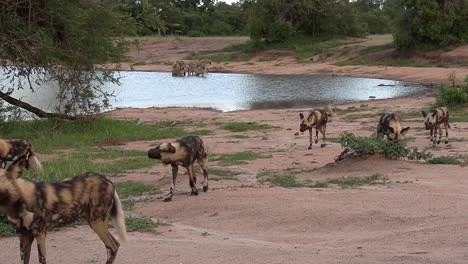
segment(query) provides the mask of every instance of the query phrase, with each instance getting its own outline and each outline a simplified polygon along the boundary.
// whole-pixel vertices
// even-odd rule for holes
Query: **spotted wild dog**
[[[377,127],[377,134],[383,135],[386,136],[387,140],[392,141],[397,141],[403,138],[410,128],[411,127],[402,128],[400,117],[397,114],[389,112],[390,113],[385,113],[381,114]]]
[[[446,139],[444,144],[448,144],[448,128],[451,128],[449,124],[449,113],[447,107],[441,107],[435,109],[428,114],[424,111],[422,111],[422,114],[425,119],[424,122],[426,130],[430,130],[430,134],[431,140],[434,144],[440,144],[442,136],[442,130],[440,127],[443,123],[446,134],[445,135]],[[437,140],[437,132],[439,129],[439,140]]]
[[[300,131],[303,132],[309,129],[309,141],[310,143],[308,149],[312,149],[313,138],[312,133],[312,129],[315,128],[316,130],[316,134],[315,143],[318,144],[318,132],[321,131],[323,143],[321,145],[322,148],[325,147],[326,131],[326,127],[328,120],[329,114],[324,110],[319,109],[315,109],[310,111],[306,119],[302,113],[299,114],[301,121],[300,127]]]
[[[178,172],[178,165],[185,167],[189,176],[189,182],[191,189],[191,195],[199,195],[196,186],[197,179],[193,169],[194,162],[197,161],[202,170],[204,175],[203,184],[203,191],[207,193],[208,187],[208,172],[206,167],[207,159],[207,154],[205,151],[204,144],[201,138],[197,136],[187,136],[179,139],[172,143],[163,143],[154,148],[149,150],[148,153],[149,158],[161,160],[162,164],[170,164],[172,168],[172,174],[173,178],[169,194],[165,197],[164,201],[171,201],[175,191],[176,180]]]
[[[121,241],[126,241],[126,231],[124,214],[120,200],[113,184],[107,177],[94,173],[86,173],[54,183],[30,182],[20,178],[24,166],[14,163],[5,170],[0,170],[0,210],[7,214],[9,221],[15,226],[17,234],[20,240],[20,256],[23,264],[29,264],[32,241],[37,239],[39,263],[46,264],[46,234],[48,229],[72,223],[84,216],[90,226],[104,243],[107,250],[107,264],[112,264],[116,256],[120,244],[108,230],[108,221],[111,217]]]
[[[34,148],[31,143],[25,140],[21,139],[10,139],[8,140],[4,139],[0,139],[0,169],[6,169],[9,165],[18,160],[22,159],[26,162],[21,162],[17,164],[24,164],[25,168],[29,170],[42,170],[42,166],[40,162],[35,153]]]

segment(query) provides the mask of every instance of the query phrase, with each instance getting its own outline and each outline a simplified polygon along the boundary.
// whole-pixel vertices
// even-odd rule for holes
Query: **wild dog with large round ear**
[[[441,140],[442,136],[442,131],[440,127],[443,123],[446,134],[445,135],[446,139],[444,144],[448,144],[448,128],[451,128],[449,124],[449,113],[447,107],[442,107],[435,109],[428,114],[424,111],[422,111],[422,114],[425,119],[424,123],[426,130],[430,130],[430,140],[435,144],[439,144]],[[439,129],[439,138],[437,141],[437,132]]]
[[[316,136],[315,143],[318,144],[318,132],[321,131],[323,143],[322,142],[321,147],[325,147],[326,131],[326,127],[328,120],[328,116],[329,116],[325,110],[317,109],[313,109],[308,115],[306,119],[301,112],[299,115],[301,121],[299,130],[302,132],[309,130],[309,145],[308,149],[312,149],[313,138],[312,133],[312,129],[315,128],[316,130]]]
[[[196,160],[204,173],[203,186],[203,191],[207,193],[208,187],[208,172],[206,167],[207,159],[207,154],[205,151],[204,144],[200,137],[196,136],[187,136],[182,138],[181,138],[172,143],[163,143],[148,151],[148,156],[149,158],[161,160],[162,164],[170,164],[172,168],[172,172],[173,178],[169,194],[164,199],[164,201],[171,201],[175,191],[175,187],[178,170],[178,165],[185,167],[189,176],[189,182],[191,189],[191,195],[198,195],[198,190],[196,187],[197,178],[193,170],[193,165]]]
[[[0,168],[7,169],[13,162],[22,159],[26,162],[20,164],[23,164],[25,169],[32,170],[42,171],[42,166],[34,150],[33,145],[29,142],[25,140],[21,139],[10,139],[8,140],[0,139]]]
[[[386,136],[387,140],[392,140],[397,141],[403,138],[406,134],[410,128],[411,127],[402,128],[401,121],[400,123],[400,118],[397,114],[393,113],[384,113],[380,116],[379,121],[377,127],[377,134],[381,134]]]

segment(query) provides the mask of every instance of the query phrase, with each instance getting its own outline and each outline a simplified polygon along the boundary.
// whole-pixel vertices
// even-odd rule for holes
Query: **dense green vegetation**
[[[461,108],[468,105],[468,76],[466,76],[463,82],[458,81],[455,75],[451,74],[449,77],[449,84],[447,85],[442,84],[438,86],[439,90],[439,94],[438,94],[436,103],[433,108],[438,107],[445,106],[453,110]]]

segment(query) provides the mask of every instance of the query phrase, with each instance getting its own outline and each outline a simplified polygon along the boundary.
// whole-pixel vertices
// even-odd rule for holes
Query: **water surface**
[[[170,73],[164,72],[119,72],[121,79],[121,86],[107,85],[106,89],[110,89],[116,91],[116,97],[110,101],[113,107],[132,107],[136,108],[176,106],[187,107],[207,107],[225,111],[276,108],[309,107],[331,104],[337,104],[368,100],[371,95],[380,99],[427,94],[432,89],[421,85],[399,81],[365,78],[301,75],[271,75],[210,73],[205,77],[172,77]],[[52,111],[56,105],[53,89],[36,89],[36,93],[32,93],[28,90],[17,91],[13,95],[47,111]]]

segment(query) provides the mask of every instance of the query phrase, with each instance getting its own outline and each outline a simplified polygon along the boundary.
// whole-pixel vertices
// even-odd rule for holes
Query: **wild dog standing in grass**
[[[397,141],[403,138],[410,128],[411,127],[402,128],[400,121],[400,117],[397,114],[393,113],[383,113],[380,117],[377,128],[377,134],[385,135],[387,139],[388,140],[392,141],[393,140]]]
[[[34,148],[31,143],[25,140],[19,139],[12,139],[8,140],[0,139],[0,169],[7,169],[7,167],[15,161],[23,160],[26,162],[21,162],[17,164],[24,164],[25,168],[29,170],[42,170],[42,166],[34,151]]]
[[[308,149],[312,149],[313,138],[312,133],[312,129],[315,128],[316,130],[316,136],[315,143],[318,144],[318,132],[320,131],[323,137],[322,138],[323,142],[320,147],[325,147],[326,131],[326,127],[328,120],[328,116],[329,116],[325,110],[317,109],[313,109],[308,115],[306,119],[302,113],[299,114],[301,121],[300,127],[300,131],[303,132],[309,129],[309,140],[310,144]]]
[[[203,191],[207,193],[208,187],[208,172],[206,167],[207,159],[207,154],[205,151],[204,144],[201,138],[197,136],[187,136],[177,140],[173,143],[163,143],[154,148],[149,150],[148,153],[149,158],[161,160],[162,164],[170,164],[172,168],[172,173],[173,177],[172,182],[168,196],[163,201],[171,201],[175,191],[175,187],[178,170],[178,165],[185,167],[189,176],[189,181],[191,189],[191,195],[198,195],[198,191],[196,187],[197,178],[193,170],[193,165],[196,160],[204,173],[203,187]]]
[[[446,137],[445,144],[448,144],[448,128],[451,128],[449,124],[449,113],[447,107],[441,107],[436,109],[435,109],[428,114],[424,111],[422,111],[422,114],[425,119],[424,123],[426,130],[430,130],[431,141],[435,144],[439,144],[441,140],[442,134],[442,130],[439,126],[443,124],[446,132]],[[439,140],[437,140],[437,130],[439,130]]]
[[[111,218],[121,240],[126,241],[126,231],[124,215],[121,204],[113,183],[105,176],[93,173],[87,173],[54,183],[29,182],[20,178],[24,164],[13,163],[7,170],[0,170],[0,210],[6,213],[11,223],[15,226],[17,234],[20,240],[20,255],[23,264],[29,263],[32,242],[36,238],[38,249],[39,263],[46,264],[46,234],[48,229],[72,223],[84,217],[90,226],[97,234],[104,243],[107,250],[107,264],[113,263],[120,244],[108,230],[108,220]]]

